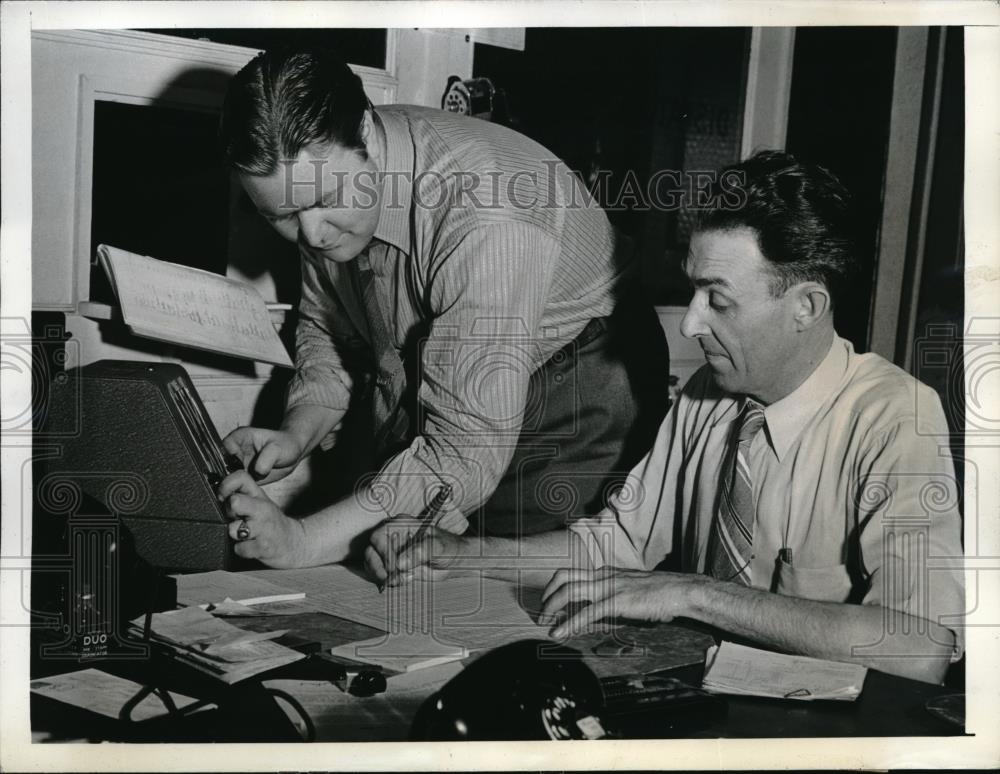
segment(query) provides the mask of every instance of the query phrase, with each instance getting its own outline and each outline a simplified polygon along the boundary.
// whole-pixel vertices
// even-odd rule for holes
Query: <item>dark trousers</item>
[[[541,532],[562,527],[573,518],[598,512],[652,445],[669,405],[669,356],[666,340],[655,312],[636,289],[622,296],[611,316],[592,320],[575,340],[551,357],[530,379],[523,427],[516,440],[512,460],[492,496],[475,512],[467,514],[471,530],[486,534],[512,536]],[[344,442],[339,442],[325,464],[342,474],[331,479],[318,497],[344,496],[362,475],[379,469],[373,462],[406,448],[412,437],[400,438],[395,447],[374,455],[368,395],[363,404],[350,409],[341,432]]]
[[[484,534],[512,536],[541,532],[565,526],[573,518],[598,512],[637,462],[650,449],[669,406],[669,354],[666,340],[655,311],[636,290],[621,298],[612,316],[592,320],[580,335],[535,371],[530,383],[524,423],[511,463],[496,490],[478,514],[469,514],[471,526]]]

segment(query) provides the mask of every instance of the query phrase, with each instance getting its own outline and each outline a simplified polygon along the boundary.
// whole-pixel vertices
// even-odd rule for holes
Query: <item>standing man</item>
[[[614,471],[628,470],[648,447],[667,408],[667,345],[655,314],[636,290],[630,249],[570,171],[541,146],[508,128],[431,109],[397,106],[372,108],[355,73],[326,51],[268,52],[251,61],[233,80],[224,105],[222,136],[227,160],[260,213],[300,248],[302,279],[295,368],[280,429],[238,428],[224,440],[252,474],[234,473],[221,485],[239,555],[277,566],[304,566],[345,559],[352,540],[379,522],[400,514],[418,515],[442,484],[452,485],[451,513],[466,514],[480,533],[518,536],[564,526],[567,513],[599,511]],[[379,471],[350,497],[301,520],[282,515],[253,479],[271,482],[289,473],[314,447],[328,445],[348,409],[370,396]],[[460,532],[467,524],[460,516],[443,525]]]
[[[397,584],[412,576],[456,571],[465,556],[482,567],[535,568],[546,582],[544,611],[559,620],[553,634],[559,638],[616,615],[655,622],[687,616],[772,648],[832,660],[852,661],[917,679],[938,682],[962,651],[963,583],[957,562],[962,555],[959,499],[941,404],[932,390],[875,354],[859,354],[833,330],[833,306],[856,259],[845,190],[826,170],[800,165],[789,155],[769,151],[727,171],[714,208],[701,213],[684,266],[695,290],[680,331],[701,344],[707,362],[691,379],[663,422],[655,443],[618,495],[600,515],[572,522],[567,531],[531,537],[518,545],[499,538],[473,539],[431,530],[403,551],[389,550],[383,529],[375,531],[366,559],[373,575]],[[679,559],[680,573],[654,570],[668,556]],[[575,602],[590,602],[568,617],[561,612]]]

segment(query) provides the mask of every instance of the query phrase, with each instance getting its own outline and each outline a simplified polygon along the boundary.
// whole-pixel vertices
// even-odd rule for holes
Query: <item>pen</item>
[[[441,510],[452,494],[453,488],[451,484],[445,484],[435,495],[431,502],[425,510],[423,517],[416,531],[403,547],[417,541],[422,538],[428,528],[437,518]],[[379,583],[379,593],[383,593],[386,583]]]

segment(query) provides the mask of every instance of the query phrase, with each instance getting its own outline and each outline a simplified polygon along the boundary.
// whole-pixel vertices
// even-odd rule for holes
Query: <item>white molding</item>
[[[259,53],[259,49],[132,30],[69,30],[63,31],[37,30],[32,32],[32,37],[50,41],[146,55],[160,56],[174,60],[222,67],[235,73]],[[398,82],[395,75],[397,66],[395,61],[396,41],[396,30],[388,30],[386,44],[386,68],[381,68],[352,64],[348,65],[368,85],[382,89],[393,96]]]
[[[384,74],[397,82],[398,68],[397,57],[398,39],[399,33],[397,28],[388,28],[386,32],[385,67]]]
[[[744,110],[741,158],[746,158],[759,149],[784,149],[786,140],[794,52],[795,30],[790,27],[754,27],[751,32],[751,39]]]
[[[114,50],[168,57],[172,59],[221,66],[236,72],[259,52],[255,49],[139,31],[129,30],[79,30],[53,31],[35,30],[31,36],[51,41]]]
[[[525,45],[525,27],[489,27],[485,28],[419,28],[429,32],[462,39],[467,42],[480,43],[513,50],[524,51]]]
[[[518,51],[524,51],[526,34],[524,27],[505,28],[500,26],[492,28],[471,28],[469,32],[474,42],[485,44]]]
[[[93,76],[84,74],[79,76],[78,104],[79,108],[78,148],[91,150],[91,152],[77,152],[76,191],[74,213],[74,237],[73,254],[75,258],[74,297],[78,301],[89,301],[91,263],[92,259],[90,252],[92,213],[94,123],[94,105],[98,100],[138,105],[152,105],[176,106],[191,110],[217,111],[223,95],[212,91],[191,89],[172,89],[168,96],[150,96],[148,82],[123,77]]]
[[[73,241],[71,255],[73,271],[72,300],[76,302],[90,300],[90,289],[91,258],[89,253],[92,219],[94,124],[94,110],[85,107],[93,102],[87,96],[95,94],[92,78],[81,73],[78,80],[77,101],[78,124],[75,172],[75,190],[73,214]]]
[[[474,45],[465,30],[414,28],[398,30],[394,59],[398,62],[398,89],[396,96],[400,102],[437,108],[450,75],[456,75],[463,79],[471,77]]]
[[[93,103],[97,100],[141,104],[157,104],[194,110],[217,111],[222,103],[227,77],[236,72],[257,53],[255,49],[131,30],[36,30],[32,32],[37,66],[59,96],[59,100],[39,100],[33,120],[48,124],[50,148],[62,160],[58,168],[43,164],[43,174],[34,182],[39,191],[72,186],[73,201],[58,209],[58,235],[40,237],[36,266],[44,266],[48,284],[36,284],[31,293],[36,309],[75,311],[79,302],[90,300],[90,233],[94,127]],[[397,32],[391,29],[386,39],[386,69],[351,65],[374,104],[395,103],[398,91]],[[191,84],[195,88],[178,88],[173,85],[177,73],[190,70],[215,72],[219,77],[205,78]],[[38,81],[35,88],[44,90],[47,81]],[[73,180],[69,180],[68,170],[73,170]]]

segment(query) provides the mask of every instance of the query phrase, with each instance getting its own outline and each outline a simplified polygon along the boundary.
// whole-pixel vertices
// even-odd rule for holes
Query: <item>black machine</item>
[[[714,718],[726,710],[723,699],[669,677],[640,674],[598,678],[586,664],[580,651],[543,640],[523,640],[496,649],[476,660],[422,705],[414,722],[411,735],[414,740],[441,741],[496,741],[663,737]]]
[[[49,459],[46,473],[38,485],[40,502],[54,499],[45,495],[70,487],[97,500],[131,533],[137,555],[154,566],[175,571],[230,569],[237,564],[222,507],[215,494],[215,487],[227,474],[242,467],[238,459],[226,453],[219,436],[184,368],[177,364],[104,360],[68,372],[52,384],[46,430],[49,436],[61,438],[61,453]]]
[[[415,740],[449,741],[468,740],[512,741],[519,740],[599,738],[603,733],[595,716],[601,705],[601,689],[597,676],[584,664],[579,651],[542,640],[523,640],[494,650],[472,663],[423,704],[414,722],[412,735]]]

